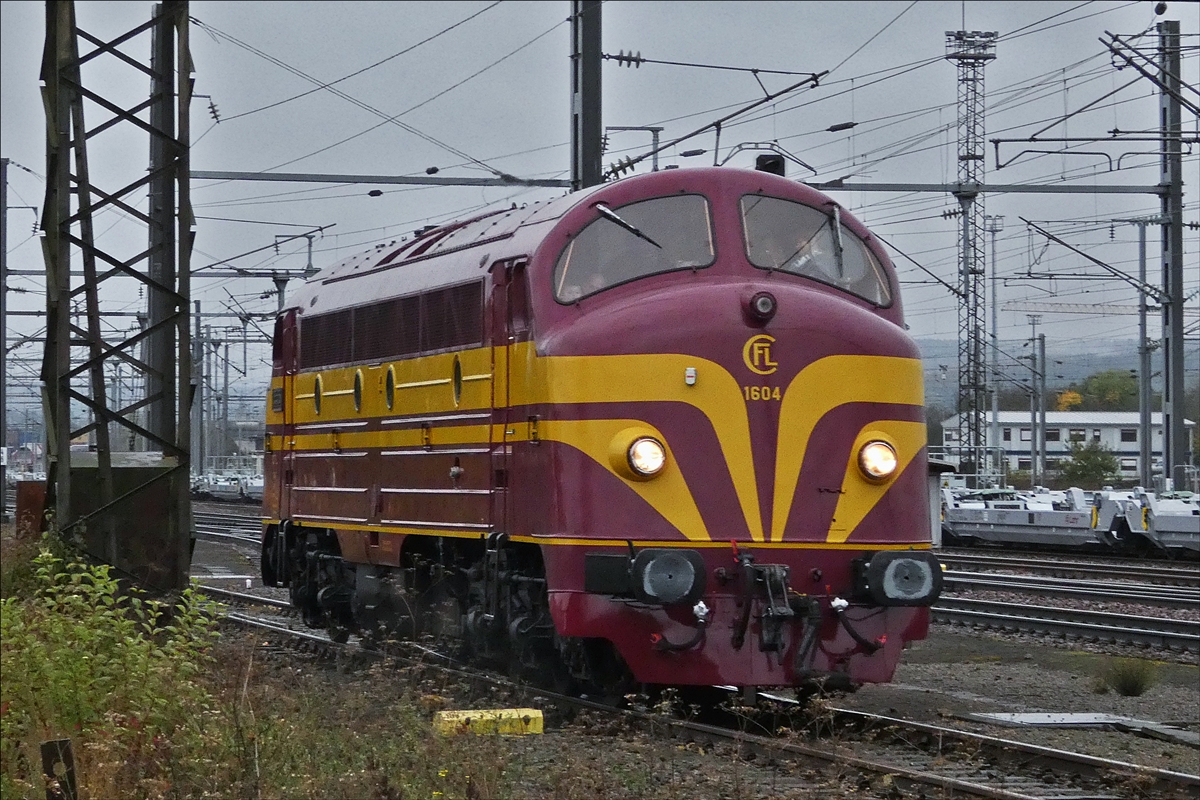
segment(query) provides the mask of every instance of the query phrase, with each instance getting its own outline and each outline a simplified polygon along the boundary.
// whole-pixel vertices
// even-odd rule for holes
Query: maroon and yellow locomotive
[[[543,667],[589,686],[612,687],[627,681],[672,685],[801,686],[821,676],[851,683],[890,681],[904,644],[925,637],[942,575],[930,548],[922,374],[916,346],[905,333],[893,267],[876,238],[827,196],[767,172],[714,168],[666,170],[423,231],[344,261],[312,278],[277,319],[267,418],[268,447],[262,568],[267,584],[287,587],[308,622],[341,636],[412,635],[428,630],[455,634],[474,652]]]

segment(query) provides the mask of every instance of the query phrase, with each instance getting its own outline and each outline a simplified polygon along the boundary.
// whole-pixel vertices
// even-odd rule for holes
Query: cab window
[[[752,265],[761,269],[791,273],[831,285],[879,306],[889,306],[892,301],[891,290],[884,269],[865,243],[845,226],[837,223],[834,215],[797,202],[758,195],[746,195],[741,198],[740,205],[747,257]]]
[[[553,276],[555,298],[562,303],[570,303],[613,286],[651,275],[677,270],[705,268],[716,260],[709,202],[702,195],[677,195],[638,202],[612,208],[600,202],[593,207],[596,218],[568,243],[559,258]]]

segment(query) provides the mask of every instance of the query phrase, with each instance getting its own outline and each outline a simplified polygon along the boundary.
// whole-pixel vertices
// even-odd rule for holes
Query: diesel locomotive
[[[804,687],[818,680],[854,684],[890,681],[905,643],[924,637],[943,578],[930,547],[922,373],[917,348],[906,333],[894,268],[879,241],[837,203],[815,190],[768,172],[720,167],[658,171],[428,229],[350,258],[312,277],[276,319],[268,396],[262,573],[265,584],[285,587],[310,626],[328,628],[335,638],[449,635],[474,654],[592,688],[630,685]]]

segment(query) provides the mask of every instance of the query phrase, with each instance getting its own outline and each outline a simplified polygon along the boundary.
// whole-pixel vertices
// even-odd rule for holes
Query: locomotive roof
[[[612,200],[618,206],[637,196],[651,196],[705,188],[705,184],[732,183],[747,191],[769,191],[773,183],[782,196],[790,195],[818,207],[834,202],[827,196],[796,181],[758,171],[726,167],[707,167],[660,171],[590,187],[544,202],[507,208],[419,230],[413,236],[382,242],[318,272],[289,298],[288,306],[303,314],[321,313],[359,304],[384,296],[394,297],[419,292],[434,286],[446,286],[480,279],[486,267],[495,261],[521,255],[531,255],[547,234],[546,225],[551,225],[596,192],[613,195]],[[844,220],[865,237],[871,237],[865,227],[848,215]]]
[[[523,242],[513,242],[521,228],[555,220],[593,191],[603,187],[593,187],[548,201],[488,212],[469,218],[420,229],[411,236],[379,243],[320,271],[289,299],[288,307],[299,309],[300,313],[320,313],[360,302],[363,298],[364,281],[358,279],[374,276],[372,296],[379,296],[380,284],[387,283],[386,295],[404,294],[409,284],[414,292],[431,285],[427,270],[398,269],[438,260],[436,284],[454,283],[457,277],[447,272],[465,272],[460,278],[465,281],[478,274],[485,265],[480,259],[495,260],[511,254],[528,253],[530,248],[521,250]],[[474,250],[485,247],[462,259],[438,259],[438,257]],[[472,267],[468,272],[457,268],[464,265]]]

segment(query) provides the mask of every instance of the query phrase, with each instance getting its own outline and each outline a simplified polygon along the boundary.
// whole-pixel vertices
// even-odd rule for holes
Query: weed
[[[1155,684],[1157,677],[1157,668],[1153,661],[1135,658],[1117,658],[1109,661],[1099,677],[1099,683],[1125,697],[1139,697]]]
[[[147,598],[141,591],[123,589],[105,566],[91,566],[63,557],[44,546],[32,560],[31,595],[8,594],[0,603],[0,672],[0,787],[6,797],[33,792],[41,779],[29,766],[36,763],[40,740],[71,737],[76,743],[77,764],[97,796],[122,794],[132,787],[136,796],[155,796],[185,775],[187,760],[178,757],[179,751],[195,751],[202,733],[191,721],[211,706],[211,696],[195,682],[206,665],[206,652],[215,635],[213,617],[200,597],[188,589],[174,607]]]
[[[12,596],[30,597],[37,591],[37,580],[34,559],[45,548],[61,558],[67,557],[67,549],[58,538],[50,535],[18,537],[6,533],[0,541],[0,599]]]

